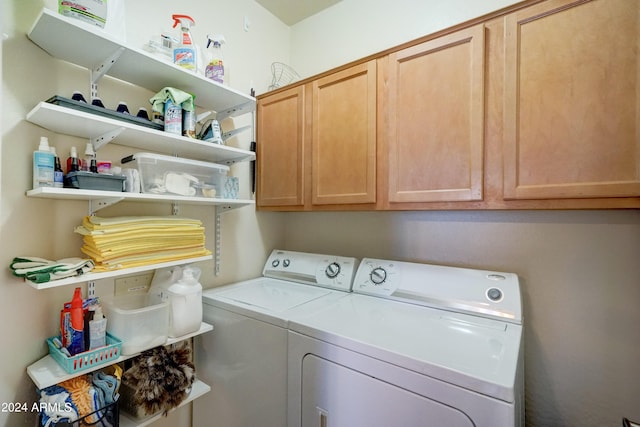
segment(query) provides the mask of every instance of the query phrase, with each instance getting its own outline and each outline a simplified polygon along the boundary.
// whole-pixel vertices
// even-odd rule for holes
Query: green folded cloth
[[[195,106],[194,105],[193,96],[188,93],[172,87],[165,87],[157,93],[149,100],[152,106],[152,110],[164,115],[164,105],[166,101],[170,99],[174,104],[179,105],[186,111],[194,111]]]
[[[15,257],[11,263],[10,266],[15,276],[24,278],[35,283],[42,283],[88,273],[94,268],[94,262],[90,259],[84,259],[77,257],[67,258],[53,261],[37,257]]]

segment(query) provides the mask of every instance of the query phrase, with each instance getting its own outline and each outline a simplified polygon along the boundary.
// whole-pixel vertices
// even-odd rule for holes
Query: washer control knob
[[[383,283],[387,278],[387,273],[385,269],[381,267],[376,267],[371,271],[370,275],[370,279],[373,283],[375,285],[379,285]]]
[[[283,267],[289,267],[290,263],[290,260],[288,259],[284,259],[283,262]]]
[[[496,302],[501,300],[503,296],[503,294],[501,290],[497,288],[489,288],[487,291],[487,297],[492,301]]]
[[[280,260],[278,259],[274,259],[271,264],[274,268],[279,266],[280,262]]]
[[[325,270],[325,273],[327,277],[332,279],[336,277],[337,277],[341,270],[340,266],[337,262],[333,262],[327,266]]]

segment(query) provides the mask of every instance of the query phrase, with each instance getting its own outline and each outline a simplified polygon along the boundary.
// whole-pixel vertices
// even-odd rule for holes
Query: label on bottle
[[[206,77],[220,83],[224,83],[224,67],[222,59],[212,59],[207,65],[205,69],[205,77]]]
[[[173,134],[182,135],[182,110],[181,106],[177,105],[170,100],[172,99],[168,99],[165,103],[164,120],[164,130]]]
[[[40,152],[38,151],[34,153],[34,161],[33,188],[44,187],[54,187],[54,158],[52,154],[45,152]]]
[[[107,20],[107,0],[84,0],[64,1],[60,0],[58,9],[60,14],[70,17],[78,19],[101,28],[104,28]]]
[[[183,110],[182,114],[183,118],[182,135],[186,137],[192,138],[196,138],[196,111],[189,111]]]
[[[61,188],[63,188],[63,174],[62,170],[57,170],[59,171],[54,171],[54,187]]]
[[[195,70],[195,51],[191,48],[175,48],[174,51],[174,63],[177,65],[190,70]]]

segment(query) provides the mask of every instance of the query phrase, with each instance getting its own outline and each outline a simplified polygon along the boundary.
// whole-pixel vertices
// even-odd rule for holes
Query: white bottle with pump
[[[50,150],[48,142],[48,137],[41,137],[38,149],[33,152],[33,188],[48,187],[54,187],[55,156]]]

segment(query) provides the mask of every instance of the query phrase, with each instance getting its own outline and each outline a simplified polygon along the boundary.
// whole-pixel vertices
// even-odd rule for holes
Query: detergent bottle
[[[202,287],[199,281],[201,272],[199,268],[190,266],[185,266],[182,271],[182,277],[168,288],[167,292],[170,303],[169,337],[179,337],[198,330],[201,324],[203,316],[202,307]]]
[[[222,84],[224,83],[225,71],[222,50],[222,46],[226,41],[223,35],[207,35],[206,55],[205,76],[206,77]]]
[[[180,23],[181,33],[177,46],[173,49],[173,60],[175,64],[191,71],[195,71],[197,63],[196,58],[196,48],[189,28],[196,23],[189,15],[184,15],[174,14],[172,17],[174,21],[173,27],[175,28]]]

